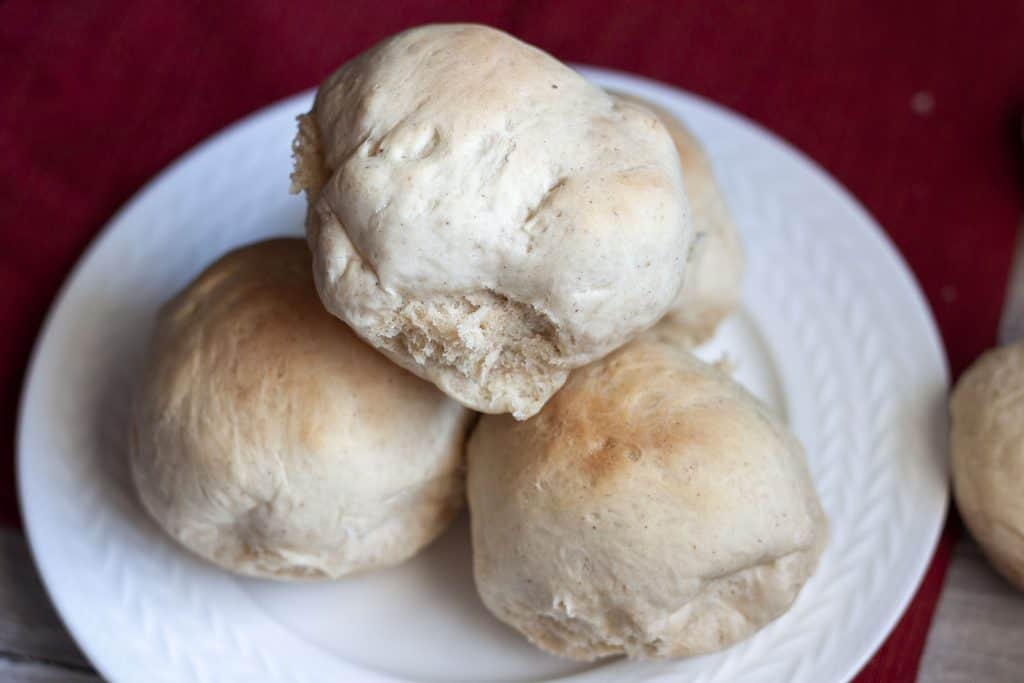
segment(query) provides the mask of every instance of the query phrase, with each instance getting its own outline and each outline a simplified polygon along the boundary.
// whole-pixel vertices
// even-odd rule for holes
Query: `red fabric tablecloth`
[[[1024,105],[1024,4],[1008,0],[965,5],[956,1],[827,3],[799,0],[782,3],[618,3],[587,1],[331,2],[57,2],[10,0],[0,5],[0,393],[3,446],[0,456],[0,523],[17,524],[13,470],[15,410],[31,346],[50,302],[80,253],[115,209],[159,169],[209,134],[258,107],[316,83],[336,65],[392,32],[426,21],[476,20],[501,27],[565,60],[628,70],[699,93],[755,119],[801,148],[850,188],[887,230],[921,282],[941,328],[954,373],[994,341],[1020,207],[1017,132]],[[860,675],[863,681],[900,681],[913,679],[948,560],[949,532],[918,595],[885,646]]]

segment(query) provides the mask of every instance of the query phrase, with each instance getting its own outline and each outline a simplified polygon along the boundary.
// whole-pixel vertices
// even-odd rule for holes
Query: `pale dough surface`
[[[320,86],[312,112],[301,118],[296,144],[295,188],[305,190],[309,203],[306,232],[315,257],[316,281],[325,306],[398,364],[431,381],[465,405],[486,413],[511,413],[521,419],[533,415],[562,384],[569,371],[607,354],[661,318],[678,296],[694,234],[677,153],[663,124],[645,107],[615,99],[554,58],[499,31],[482,26],[454,24],[419,27],[391,37],[340,68]]]
[[[961,516],[992,565],[1019,589],[1024,590],[1024,341],[985,352],[959,380],[951,399],[951,459],[954,493]]]
[[[483,416],[468,443],[468,495],[471,514],[475,580],[482,600],[493,613],[546,651],[584,661],[622,653],[634,658],[690,656],[715,651],[745,638],[787,610],[816,566],[827,538],[827,523],[809,475],[802,447],[765,407],[729,377],[686,352],[679,342],[680,330],[660,324],[602,360],[573,372],[563,389],[532,419],[520,423],[506,416]]]
[[[310,253],[302,240],[283,239],[258,243],[230,253],[211,266],[160,311],[147,368],[137,394],[131,458],[134,481],[143,504],[160,526],[184,547],[232,572],[271,578],[329,578],[404,561],[440,534],[463,504],[463,445],[470,413],[430,384],[399,368],[371,348],[321,307],[312,278]]]

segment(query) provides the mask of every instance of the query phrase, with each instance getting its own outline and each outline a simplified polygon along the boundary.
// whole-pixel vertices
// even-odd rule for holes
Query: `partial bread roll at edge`
[[[643,105],[656,114],[670,134],[679,156],[694,224],[698,235],[692,259],[685,274],[684,283],[669,313],[687,332],[692,344],[699,344],[712,336],[720,323],[740,306],[745,261],[741,241],[717,182],[708,156],[698,140],[680,119],[657,105],[632,95],[616,93],[618,97]]]
[[[1019,589],[1024,590],[1024,340],[1017,343],[988,351],[977,360],[959,380],[951,397],[951,464],[954,494],[961,517],[993,566]]]
[[[357,571],[396,564],[410,557],[443,531],[463,503],[463,442],[471,414],[431,385],[392,364],[322,308],[313,283],[309,250],[301,240],[282,239],[258,243],[227,254],[204,272],[160,311],[147,367],[137,396],[131,462],[136,487],[144,506],[161,527],[184,547],[224,568],[244,574],[278,579],[336,577]]]
[[[534,417],[520,424],[505,416],[483,416],[468,445],[468,485],[476,585],[486,607],[545,651],[586,661],[623,653],[633,658],[690,656],[715,651],[745,638],[787,610],[816,566],[827,538],[827,523],[813,487],[799,442],[754,398],[733,380],[679,348],[678,332],[658,326],[602,360],[574,372],[560,392]]]

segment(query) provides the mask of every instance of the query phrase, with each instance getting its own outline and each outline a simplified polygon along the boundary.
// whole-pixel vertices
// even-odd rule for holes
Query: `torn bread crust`
[[[395,362],[435,384],[464,405],[483,412],[529,417],[564,383],[567,372],[601,357],[661,319],[680,289],[693,232],[678,159],[667,131],[650,111],[616,101],[553,58],[500,32],[474,25],[428,26],[397,35],[342,67],[321,86],[313,110],[299,119],[292,190],[307,192],[307,237],[314,252],[317,286],[325,307]]]

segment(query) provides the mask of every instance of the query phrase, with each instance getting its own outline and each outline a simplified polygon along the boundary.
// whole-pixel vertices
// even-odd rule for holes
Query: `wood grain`
[[[97,683],[102,680],[94,673],[83,672],[62,667],[35,662],[14,661],[4,658],[0,658],[0,679],[6,683]]]
[[[990,568],[977,546],[968,535],[956,545],[939,603],[931,627],[918,677],[919,683],[1017,683],[1024,680],[1024,594],[1017,591]],[[1018,235],[999,334],[1000,343],[1009,343],[1024,338],[1024,221]]]
[[[99,681],[91,666],[71,639],[56,613],[43,587],[23,536],[11,530],[0,529],[0,681]]]
[[[1018,683],[1024,679],[1024,594],[1016,590],[990,568],[975,543],[968,537],[964,537],[957,544],[937,611],[929,634],[917,683]]]

